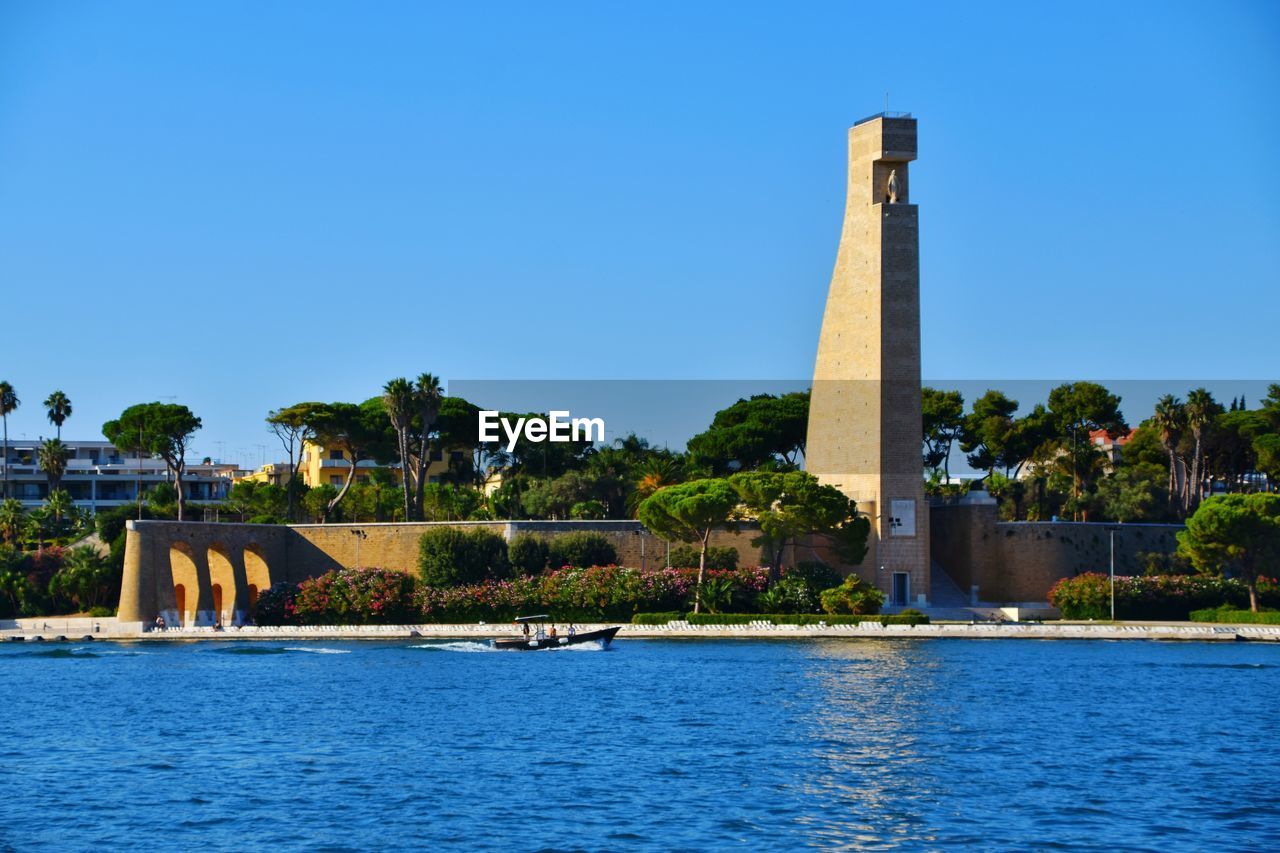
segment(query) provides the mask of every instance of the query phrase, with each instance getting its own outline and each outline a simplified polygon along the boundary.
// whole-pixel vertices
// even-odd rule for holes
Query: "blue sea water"
[[[466,641],[18,644],[0,646],[0,849],[33,850],[304,848],[310,850],[575,850],[860,849],[1280,850],[1280,645],[1001,640],[623,641],[606,651],[499,652]]]

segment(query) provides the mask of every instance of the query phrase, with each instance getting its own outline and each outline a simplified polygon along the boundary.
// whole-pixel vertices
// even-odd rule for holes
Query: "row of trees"
[[[368,491],[380,493],[373,503],[379,520],[451,520],[497,518],[601,519],[635,517],[639,503],[662,487],[689,480],[747,470],[795,470],[803,454],[809,394],[763,395],[740,401],[718,413],[709,429],[693,439],[685,454],[654,447],[634,433],[607,446],[596,446],[587,441],[524,443],[509,451],[501,441],[483,441],[478,430],[479,407],[460,397],[445,396],[435,375],[421,374],[415,381],[396,377],[385,384],[382,394],[360,403],[298,403],[268,412],[267,423],[287,455],[289,469],[282,489],[285,519],[296,520],[300,511],[319,520],[365,515],[342,505],[361,491],[358,474],[368,478],[363,503],[369,505]],[[339,451],[351,464],[340,487],[314,483],[309,491],[298,476],[307,443]],[[356,470],[360,460],[400,466],[400,506],[390,514],[383,500],[386,484],[373,482],[377,468]],[[264,499],[277,500],[276,492],[259,488],[251,490],[260,510]],[[427,477],[432,458],[447,463],[447,470]],[[501,412],[510,421],[540,413]],[[498,489],[485,489],[496,475],[502,478]]]
[[[960,392],[927,388],[923,392],[924,460],[936,492],[944,492],[943,481],[950,479],[949,461],[954,446],[964,453],[970,466],[985,473],[982,479],[1013,519],[1042,518],[1061,513],[1075,518],[1126,521],[1178,520],[1189,516],[1206,494],[1255,490],[1280,481],[1280,385],[1272,385],[1259,408],[1250,410],[1241,398],[1224,407],[1204,388],[1192,389],[1185,402],[1169,394],[1159,400],[1152,415],[1131,432],[1119,407],[1121,399],[1097,382],[1063,384],[1051,391],[1046,404],[1038,404],[1019,417],[1020,403],[995,389],[976,399],[967,413]],[[1126,439],[1120,460],[1114,460],[1089,439],[1090,432],[1104,431],[1113,439]]]

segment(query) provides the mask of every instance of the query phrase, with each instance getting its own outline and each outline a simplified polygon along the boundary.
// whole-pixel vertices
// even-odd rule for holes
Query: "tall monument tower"
[[[815,369],[806,452],[806,468],[822,482],[834,485],[850,496],[872,521],[868,552],[859,573],[882,589],[893,604],[925,604],[930,590],[929,523],[923,480],[921,393],[918,207],[910,202],[908,164],[917,158],[917,120],[881,114],[856,123],[848,133],[848,184],[844,225],[825,309]]]

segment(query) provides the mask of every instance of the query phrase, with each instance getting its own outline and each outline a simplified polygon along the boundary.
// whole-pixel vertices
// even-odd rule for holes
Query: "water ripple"
[[[1063,643],[962,641],[683,642],[623,641],[610,654],[503,654],[475,641],[395,643],[326,641],[324,645],[195,643],[0,650],[0,671],[8,680],[0,708],[0,760],[15,772],[0,804],[0,850],[95,850],[138,846],[139,840],[215,851],[274,846],[323,850],[707,850],[740,849],[934,850],[944,848],[1179,851],[1217,848],[1280,849],[1280,758],[1258,738],[1280,728],[1280,648],[1250,644]]]

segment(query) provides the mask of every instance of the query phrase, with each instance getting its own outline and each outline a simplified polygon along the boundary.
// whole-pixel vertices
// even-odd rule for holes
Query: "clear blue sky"
[[[920,118],[920,158],[912,173],[913,200],[921,205],[924,374],[928,377],[1265,378],[1280,374],[1275,332],[1280,300],[1280,5],[1270,2],[1112,4],[654,3],[9,3],[0,4],[0,376],[14,383],[25,405],[10,421],[11,435],[49,433],[39,402],[58,386],[76,403],[67,436],[97,439],[100,424],[130,403],[175,396],[205,418],[199,453],[258,456],[265,410],[304,399],[365,399],[389,377],[428,370],[448,378],[801,378],[809,376],[843,209],[845,128],[889,103]]]

